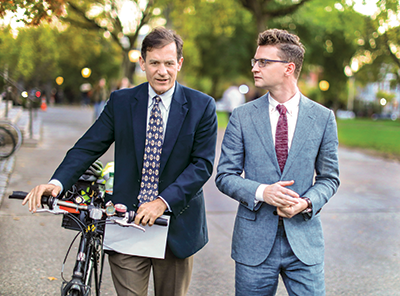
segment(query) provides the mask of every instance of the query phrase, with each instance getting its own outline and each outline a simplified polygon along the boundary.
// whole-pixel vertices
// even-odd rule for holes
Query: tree
[[[108,37],[112,39],[120,48],[123,58],[122,66],[123,70],[123,76],[128,77],[132,83],[136,65],[129,60],[129,54],[131,50],[135,50],[140,29],[157,16],[153,13],[156,6],[156,0],[141,1],[137,0],[50,0],[43,1],[29,0],[19,0],[12,3],[5,2],[0,9],[0,15],[4,15],[7,11],[16,12],[18,8],[25,12],[21,20],[28,24],[37,25],[44,21],[48,21],[55,17],[65,23],[87,30],[104,33]],[[129,20],[122,18],[128,9],[131,13],[129,16]]]
[[[20,20],[29,25],[39,25],[43,21],[50,21],[53,15],[59,16],[64,12],[63,5],[65,4],[65,0],[45,0],[41,1],[31,0],[17,0],[9,1],[5,0],[0,2],[0,17],[4,17],[8,11],[9,12],[15,13],[19,11],[24,11],[23,18]]]
[[[186,83],[211,95],[216,98],[220,97],[225,88],[235,82],[249,79],[251,75],[250,57],[254,54],[256,33],[256,29],[250,13],[242,8],[236,1],[228,0],[210,1],[192,0],[182,0],[178,1],[166,1],[160,6],[167,21],[166,26],[175,29],[182,37],[184,41],[184,63],[181,75]]]
[[[360,49],[354,59],[358,63],[360,70],[357,74],[357,79],[365,83],[379,81],[385,79],[387,73],[393,73],[396,78],[392,83],[394,85],[400,84],[400,75],[399,71],[400,67],[400,31],[398,14],[400,10],[400,5],[398,1],[392,0],[379,0],[377,3],[377,10],[373,15],[366,17],[365,28],[363,34],[359,36],[361,43]]]
[[[296,11],[306,3],[313,0],[298,0],[300,1],[287,0],[239,0],[240,3],[253,14],[256,20],[257,28],[258,32],[262,32],[267,28],[269,23],[272,19],[286,16],[291,14]]]

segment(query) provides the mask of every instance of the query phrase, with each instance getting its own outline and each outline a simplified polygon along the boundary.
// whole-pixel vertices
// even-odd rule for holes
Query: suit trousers
[[[118,296],[147,296],[150,273],[151,268],[153,268],[153,273],[155,296],[182,296],[186,295],[190,283],[193,265],[193,256],[183,259],[177,258],[167,246],[165,259],[158,259],[134,256],[117,253],[110,254],[108,258],[110,266],[112,277]]]
[[[324,267],[324,263],[309,266],[304,264],[296,257],[291,248],[287,239],[284,226],[279,225],[278,230],[272,250],[265,261],[257,266],[249,266],[236,262],[236,276],[235,280],[236,296],[272,296],[276,294],[278,283],[279,273],[282,278],[289,296],[325,296]]]

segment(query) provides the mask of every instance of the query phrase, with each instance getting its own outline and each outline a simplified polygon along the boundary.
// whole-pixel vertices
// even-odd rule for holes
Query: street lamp
[[[86,67],[81,70],[81,74],[83,78],[89,78],[91,74],[91,69]]]

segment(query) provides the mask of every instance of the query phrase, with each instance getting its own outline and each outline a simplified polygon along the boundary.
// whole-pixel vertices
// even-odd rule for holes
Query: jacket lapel
[[[138,171],[141,172],[143,164],[143,159],[145,142],[146,134],[147,118],[148,96],[148,85],[147,83],[143,85],[141,90],[137,92],[136,96],[135,96],[131,105],[131,109],[133,129],[132,128],[135,149],[135,153],[137,160]]]
[[[272,162],[280,174],[280,170],[276,155],[273,138],[272,139],[271,124],[270,125],[269,107],[268,94],[266,94],[260,98],[255,102],[254,107],[255,107],[254,114],[250,114],[251,117],[254,124],[254,126],[259,138],[261,141],[265,150],[268,155],[269,159],[273,160]]]
[[[298,117],[294,134],[291,146],[285,166],[283,174],[288,170],[296,158],[298,154],[301,150],[304,144],[309,137],[310,133],[312,130],[312,126],[314,119],[314,115],[312,111],[313,104],[310,104],[308,99],[302,95],[301,96],[299,106]]]
[[[161,157],[160,174],[161,175],[170,156],[174,146],[179,134],[187,113],[188,112],[187,101],[183,89],[180,84],[176,82],[175,92],[172,98],[168,119]]]

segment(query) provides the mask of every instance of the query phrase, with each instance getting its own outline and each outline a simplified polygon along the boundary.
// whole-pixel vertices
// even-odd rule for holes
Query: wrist
[[[312,216],[312,212],[313,208],[312,207],[312,203],[310,199],[306,197],[302,197],[303,200],[307,202],[307,206],[301,213],[306,221],[310,219]]]

